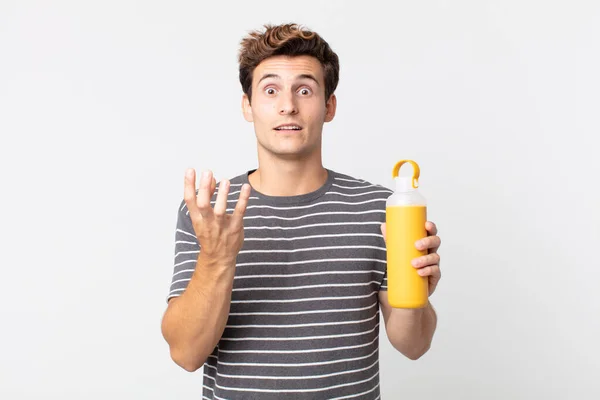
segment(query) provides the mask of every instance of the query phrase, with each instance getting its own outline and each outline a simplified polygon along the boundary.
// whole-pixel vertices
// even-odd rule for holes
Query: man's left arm
[[[387,291],[383,290],[379,292],[379,302],[384,319],[386,332],[389,340],[393,347],[412,360],[416,360],[426,353],[430,347],[437,324],[437,315],[430,301],[425,307],[416,309],[394,308],[389,305]],[[427,237],[420,240],[414,245],[420,250],[428,249],[428,254],[417,258],[412,261],[413,266],[418,270],[419,275],[428,277],[429,287],[429,295],[433,294],[441,277],[440,266],[440,258],[437,252],[442,241],[437,235],[437,226],[432,222],[428,221],[425,227],[428,233]],[[382,231],[384,238],[386,237],[385,224],[382,224]]]

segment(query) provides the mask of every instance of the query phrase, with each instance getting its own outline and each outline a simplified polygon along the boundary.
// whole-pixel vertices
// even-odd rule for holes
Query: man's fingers
[[[440,256],[436,253],[431,253],[433,254],[430,254],[413,259],[411,262],[412,265],[417,268],[420,268],[431,265],[435,265],[439,264],[440,260]]]
[[[196,201],[196,189],[195,180],[196,182],[195,174],[195,170],[190,168],[186,170],[184,181],[184,200],[189,212],[193,216],[197,216],[198,212]]]
[[[439,248],[441,244],[441,238],[438,236],[432,236],[428,238],[429,242],[427,247],[430,249],[429,253],[436,253]]]
[[[432,265],[417,270],[417,273],[421,276],[427,276],[432,278],[435,279],[435,284],[439,280],[441,276],[441,272],[439,266],[437,265]]]
[[[242,223],[243,216],[244,216],[250,195],[251,191],[251,188],[249,184],[244,184],[240,190],[240,194],[236,205],[233,213],[233,217],[234,221],[239,221],[239,223]]]
[[[433,236],[437,235],[438,231],[437,226],[431,221],[427,221],[426,224],[426,229],[429,234],[429,235]]]
[[[433,265],[434,266],[428,266],[417,270],[417,273],[421,276],[432,276],[434,273],[434,271],[437,266]]]
[[[227,180],[222,180],[219,185],[218,191],[214,208],[214,214],[216,218],[221,218],[226,215],[228,192],[229,194],[230,182]]]
[[[419,250],[426,250],[430,249],[429,253],[433,253],[437,251],[441,244],[441,240],[439,236],[429,236],[427,237],[419,240],[415,243],[415,247]]]
[[[381,226],[381,231],[385,242],[386,240],[386,223],[382,223]]]
[[[211,190],[213,176],[211,171],[204,171],[201,176],[199,186],[199,191],[197,197],[197,206],[199,211],[203,218],[209,218],[213,213],[210,202],[212,195],[215,192]]]

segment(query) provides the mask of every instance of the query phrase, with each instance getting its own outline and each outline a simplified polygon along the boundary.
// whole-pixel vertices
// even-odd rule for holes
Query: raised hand
[[[227,213],[227,201],[230,185],[229,180],[222,180],[220,183],[214,208],[209,203],[216,187],[216,182],[211,171],[204,172],[201,176],[197,196],[195,186],[196,178],[194,169],[188,169],[185,176],[184,193],[184,199],[197,237],[200,244],[202,256],[215,262],[231,264],[235,265],[236,256],[242,248],[244,237],[243,220],[251,190],[247,183],[242,186],[239,198],[232,214]]]

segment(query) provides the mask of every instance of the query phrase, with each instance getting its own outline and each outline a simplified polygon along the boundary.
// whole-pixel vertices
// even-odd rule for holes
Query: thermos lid
[[[392,173],[393,178],[396,182],[396,190],[402,192],[406,192],[411,191],[419,187],[418,181],[420,174],[420,169],[418,165],[414,160],[400,160],[394,167]],[[406,163],[412,164],[413,170],[413,177],[402,177],[398,176],[401,166]]]

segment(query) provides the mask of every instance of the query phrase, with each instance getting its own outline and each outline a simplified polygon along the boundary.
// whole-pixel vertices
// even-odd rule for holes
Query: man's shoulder
[[[385,212],[387,200],[393,192],[383,185],[356,175],[334,171],[331,186],[327,193],[328,200],[334,203],[337,211],[343,211],[347,212],[346,218],[350,221],[358,222],[365,224],[362,228],[370,230],[369,224],[383,222],[385,218]],[[355,225],[350,229],[357,229]]]
[[[336,172],[333,173],[333,180],[328,194],[332,200],[341,204],[350,211],[371,212],[378,209],[377,213],[385,210],[387,200],[394,192],[380,183],[375,183],[371,180],[346,173]]]
[[[334,179],[333,182],[333,186],[342,186],[345,188],[359,189],[372,190],[380,190],[392,195],[393,191],[387,187],[383,185],[363,178],[348,174],[337,171],[332,171]]]

